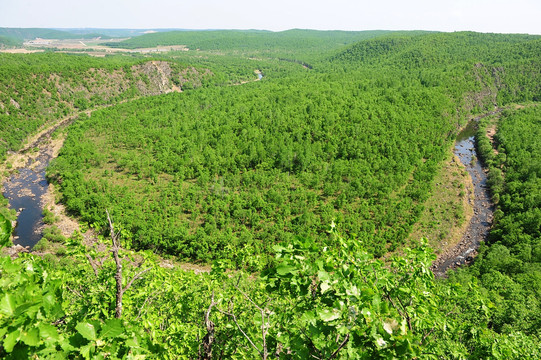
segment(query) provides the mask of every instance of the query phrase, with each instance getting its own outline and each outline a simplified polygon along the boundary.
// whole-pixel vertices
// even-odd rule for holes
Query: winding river
[[[11,208],[17,211],[17,224],[14,229],[14,244],[31,248],[41,239],[42,219],[42,211],[44,199],[48,186],[45,176],[45,171],[50,161],[55,155],[49,143],[51,133],[59,126],[64,124],[59,124],[40,137],[24,151],[22,151],[23,155],[32,149],[38,149],[37,153],[31,153],[24,167],[9,177],[4,183],[3,194],[9,201]],[[483,117],[497,113],[496,111],[474,119],[468,125],[457,137],[454,149],[454,153],[460,160],[471,177],[474,187],[474,214],[464,236],[456,247],[447,251],[434,262],[433,269],[436,276],[444,276],[448,270],[471,262],[476,254],[480,243],[486,239],[491,227],[494,209],[487,186],[487,177],[485,172],[477,158],[474,135],[478,120]],[[259,73],[258,78],[264,77]]]
[[[42,212],[44,200],[44,196],[47,192],[48,188],[48,183],[45,177],[45,172],[50,161],[55,155],[55,149],[50,145],[51,133],[59,127],[67,124],[74,119],[70,118],[64,120],[44,133],[35,141],[20,152],[26,160],[25,166],[13,172],[6,180],[3,185],[3,195],[9,200],[10,208],[17,210],[17,223],[13,231],[13,244],[31,248],[42,238],[41,233],[43,225],[42,218]]]
[[[466,232],[459,243],[452,249],[449,250],[435,261],[433,267],[434,274],[439,277],[444,276],[448,270],[472,262],[482,241],[485,241],[490,231],[492,223],[494,210],[487,184],[487,175],[478,158],[475,145],[475,133],[477,129],[477,123],[482,118],[499,112],[499,111],[487,114],[470,121],[466,127],[457,136],[453,152],[460,160],[471,177],[474,188],[474,200],[473,207],[474,213]]]
[[[46,169],[51,159],[55,157],[54,150],[50,145],[51,133],[59,127],[68,125],[73,121],[75,117],[69,117],[61,121],[56,125],[46,131],[35,141],[19,153],[28,159],[24,166],[16,171],[6,179],[3,185],[3,194],[9,201],[9,205],[11,209],[15,209],[17,213],[17,222],[13,232],[13,241],[14,245],[20,245],[31,249],[40,240],[42,236],[41,232],[43,227],[42,214],[45,201],[44,196],[47,192],[48,188],[48,183],[45,176]],[[256,70],[257,79],[255,81],[261,80],[264,76],[260,70]],[[90,116],[91,111],[85,111],[86,115]],[[109,107],[109,105],[103,107]]]

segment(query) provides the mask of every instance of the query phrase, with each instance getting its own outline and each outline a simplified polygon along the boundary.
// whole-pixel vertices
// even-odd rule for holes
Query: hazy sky
[[[450,31],[470,30],[484,32],[541,34],[541,0],[345,0],[140,0],[0,0],[0,27],[58,27],[145,28],[225,29],[257,29],[280,30],[295,28],[355,30],[387,29],[391,30],[410,29]]]

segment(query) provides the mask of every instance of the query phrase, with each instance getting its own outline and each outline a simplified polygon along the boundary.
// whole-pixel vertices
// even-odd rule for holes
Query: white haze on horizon
[[[175,28],[190,29],[263,29],[277,31],[295,28],[329,30],[402,30],[469,31],[505,33],[520,33],[541,34],[541,0],[412,0],[408,1],[398,0],[361,1],[341,0],[330,1],[316,0],[281,0],[265,1],[231,0],[227,1],[211,0],[66,0],[0,0],[0,27],[84,28],[118,28],[141,29]]]

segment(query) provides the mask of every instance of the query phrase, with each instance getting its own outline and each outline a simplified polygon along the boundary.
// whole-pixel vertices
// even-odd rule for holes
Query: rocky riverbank
[[[502,110],[497,110],[471,120],[469,125],[457,136],[454,152],[464,166],[471,177],[474,188],[474,204],[473,202],[474,213],[467,230],[459,243],[454,247],[443,252],[433,264],[432,269],[434,273],[437,277],[445,276],[447,271],[472,262],[476,255],[481,242],[486,240],[491,228],[493,219],[494,207],[487,184],[487,172],[483,167],[478,158],[475,145],[475,139],[474,135],[478,120],[484,117],[499,113]]]

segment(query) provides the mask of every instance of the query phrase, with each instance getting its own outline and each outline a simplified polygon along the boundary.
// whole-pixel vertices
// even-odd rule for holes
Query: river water
[[[461,241],[455,248],[450,250],[436,261],[433,267],[434,273],[438,276],[444,276],[448,270],[471,262],[476,254],[481,241],[485,241],[489,233],[492,223],[494,208],[492,203],[487,185],[487,175],[481,163],[478,159],[475,146],[475,134],[477,127],[477,118],[468,124],[466,128],[459,133],[455,142],[454,153],[460,160],[471,177],[474,188],[474,213],[467,230]]]
[[[13,231],[14,243],[23,246],[33,247],[41,238],[40,228],[42,224],[42,207],[41,203],[43,195],[47,192],[48,183],[45,178],[45,169],[48,164],[48,160],[46,156],[39,156],[37,160],[29,160],[25,168],[21,169],[18,174],[14,174],[8,179],[4,185],[4,196],[9,200],[10,208],[15,209],[18,213],[17,224]]]
[[[58,127],[72,120],[73,119],[67,119],[45,133],[41,136],[32,144],[27,147],[27,149],[36,149],[38,152],[27,154],[33,150],[20,151],[28,159],[24,167],[13,173],[3,184],[3,194],[9,201],[10,208],[17,210],[17,223],[13,231],[13,244],[32,248],[42,237],[41,231],[43,226],[42,215],[44,196],[47,192],[48,188],[48,183],[45,177],[45,172],[48,165],[53,156],[54,150],[50,145],[51,133]]]

